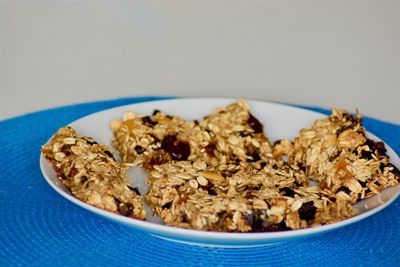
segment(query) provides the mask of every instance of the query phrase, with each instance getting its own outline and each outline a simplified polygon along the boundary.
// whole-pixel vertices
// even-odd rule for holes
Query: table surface
[[[40,171],[39,163],[40,147],[59,128],[85,115],[117,106],[150,100],[155,98],[144,97],[123,99],[76,105],[43,111],[0,122],[0,159],[4,164],[0,164],[0,266],[105,266],[208,266],[389,266],[398,266],[400,251],[400,232],[397,228],[400,224],[400,198],[382,211],[364,220],[334,231],[302,240],[294,241],[276,246],[240,249],[209,248],[185,245],[159,239],[99,217],[71,203],[59,195],[47,184]],[[400,126],[371,119],[366,117],[363,123],[368,130],[380,137],[392,147],[396,152],[400,154]]]
[[[328,108],[335,106],[354,110],[358,108],[363,114],[380,119],[400,124],[400,109],[398,105],[400,92],[400,0],[352,0],[318,1],[314,0],[214,1],[74,1],[47,0],[25,1],[1,0],[0,8],[0,119],[60,105],[126,96],[152,95],[199,96],[223,96],[251,98],[317,106]]]

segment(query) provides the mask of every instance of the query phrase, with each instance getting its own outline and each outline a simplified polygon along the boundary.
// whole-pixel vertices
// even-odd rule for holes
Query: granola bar
[[[355,210],[346,199],[337,198],[335,194],[327,190],[322,190],[318,187],[298,186],[305,178],[304,172],[281,161],[266,165],[259,170],[250,165],[243,164],[239,166],[234,164],[215,167],[207,165],[203,162],[181,161],[154,166],[154,170],[149,173],[151,188],[146,198],[149,204],[154,207],[155,213],[161,216],[167,225],[201,230],[251,232],[299,229],[338,221],[349,217],[355,214]]]
[[[328,189],[344,199],[347,199],[354,203],[360,200],[374,195],[386,188],[397,184],[400,180],[400,174],[398,169],[393,165],[389,161],[384,144],[381,142],[376,142],[366,137],[365,130],[361,123],[362,119],[360,115],[354,116],[344,110],[338,109],[333,109],[330,116],[322,119],[316,120],[310,128],[305,128],[300,131],[300,136],[296,137],[293,143],[288,140],[282,140],[276,143],[274,150],[274,155],[276,159],[280,159],[284,157],[292,164],[296,164],[304,169],[310,179],[317,181],[322,189]]]
[[[65,127],[58,130],[49,143],[43,146],[42,153],[55,170],[58,178],[77,198],[93,206],[126,216],[139,219],[145,219],[145,213],[141,197],[138,190],[129,186],[125,173],[125,169],[117,163],[110,149],[104,145],[98,143],[90,137],[82,137],[77,135],[74,129],[70,127]]]
[[[212,114],[207,116],[202,120],[186,121],[179,117],[167,115],[157,110],[150,116],[139,115],[132,112],[126,112],[122,120],[111,121],[111,128],[114,134],[113,145],[121,156],[123,162],[130,163],[151,170],[153,166],[175,161],[187,160],[194,161],[198,159],[205,161],[208,165],[217,166],[232,163],[236,163],[248,161],[255,162],[261,161],[265,157],[272,157],[272,148],[263,132],[263,126],[249,111],[248,103],[242,99],[228,106],[217,110]]]

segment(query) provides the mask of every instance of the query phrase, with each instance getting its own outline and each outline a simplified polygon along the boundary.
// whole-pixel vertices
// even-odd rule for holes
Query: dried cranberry
[[[259,122],[257,118],[256,118],[250,113],[249,112],[249,117],[247,121],[247,122],[249,125],[254,131],[254,133],[262,133],[263,131],[263,125]]]
[[[317,210],[315,206],[313,201],[311,201],[303,203],[298,212],[299,212],[300,219],[304,220],[308,222],[312,221],[315,217],[316,212]]]

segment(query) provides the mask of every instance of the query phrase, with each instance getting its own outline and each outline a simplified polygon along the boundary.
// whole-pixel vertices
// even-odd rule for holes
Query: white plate
[[[373,208],[368,208],[361,214],[337,223],[306,229],[278,232],[256,233],[233,233],[211,232],[182,229],[134,219],[118,215],[89,205],[72,196],[69,192],[57,178],[53,169],[41,154],[40,163],[42,172],[48,183],[61,195],[72,202],[88,210],[104,217],[161,238],[183,243],[199,245],[225,247],[250,247],[276,244],[321,233],[340,228],[368,217],[388,206],[399,194],[399,186],[391,190],[390,194],[381,193],[379,197],[375,198]],[[169,114],[181,116],[185,119],[198,119],[211,112],[217,107],[226,106],[237,99],[213,98],[191,98],[189,99],[162,100],[129,105],[115,108],[93,114],[80,119],[70,124],[81,135],[91,136],[99,142],[111,146],[112,133],[109,127],[109,122],[114,119],[120,119],[125,111],[133,111],[140,114],[151,114],[155,108]],[[265,132],[272,142],[278,139],[285,138],[293,139],[298,133],[300,129],[311,125],[314,120],[326,116],[319,113],[285,105],[258,101],[249,101],[251,111],[265,126]],[[392,163],[400,167],[400,160],[398,156],[389,146],[385,144]],[[375,139],[380,140],[371,134],[368,135]]]

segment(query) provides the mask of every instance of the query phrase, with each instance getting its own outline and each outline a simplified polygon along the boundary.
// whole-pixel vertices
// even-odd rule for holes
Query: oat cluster
[[[114,137],[111,143],[119,153],[125,166],[140,166],[148,173],[149,192],[143,198],[162,219],[166,225],[184,228],[213,231],[246,232],[275,231],[306,228],[336,222],[350,217],[358,213],[352,206],[359,200],[375,195],[387,187],[398,184],[400,177],[398,169],[389,163],[384,144],[367,138],[359,115],[354,116],[343,110],[333,109],[332,115],[318,120],[309,128],[304,128],[294,140],[279,140],[272,145],[264,133],[264,126],[251,114],[247,101],[241,100],[219,109],[199,120],[188,121],[176,116],[170,116],[156,109],[150,117],[127,111],[122,119],[110,122]],[[144,214],[139,195],[130,188],[124,175],[124,169],[113,159],[109,149],[102,145],[89,145],[87,139],[74,136],[75,143],[82,147],[83,152],[66,154],[62,151],[71,147],[65,143],[69,135],[60,133],[66,130],[61,130],[43,150],[46,157],[56,169],[59,177],[77,197],[93,205],[123,214],[118,207],[128,205],[131,211],[136,210],[134,218],[143,218]],[[96,177],[104,183],[95,183],[89,191],[79,179],[84,168],[86,177]],[[94,155],[98,160],[105,158],[112,163],[107,171],[98,169],[89,155]],[[121,200],[120,192],[129,193],[135,201],[128,202],[128,195]],[[78,158],[81,164],[77,172],[70,170]],[[113,201],[106,202],[104,192],[110,192]],[[63,153],[62,159],[55,160],[57,153]],[[106,189],[111,185],[125,190]],[[94,194],[98,202],[92,200]]]
[[[145,213],[143,207],[143,203],[138,190],[129,186],[128,181],[125,175],[125,171],[115,159],[110,149],[89,137],[82,137],[77,135],[74,129],[70,127],[63,127],[55,134],[49,143],[43,146],[42,153],[55,170],[58,178],[71,192],[74,196],[83,201],[99,208],[134,218],[141,219],[145,219]]]

